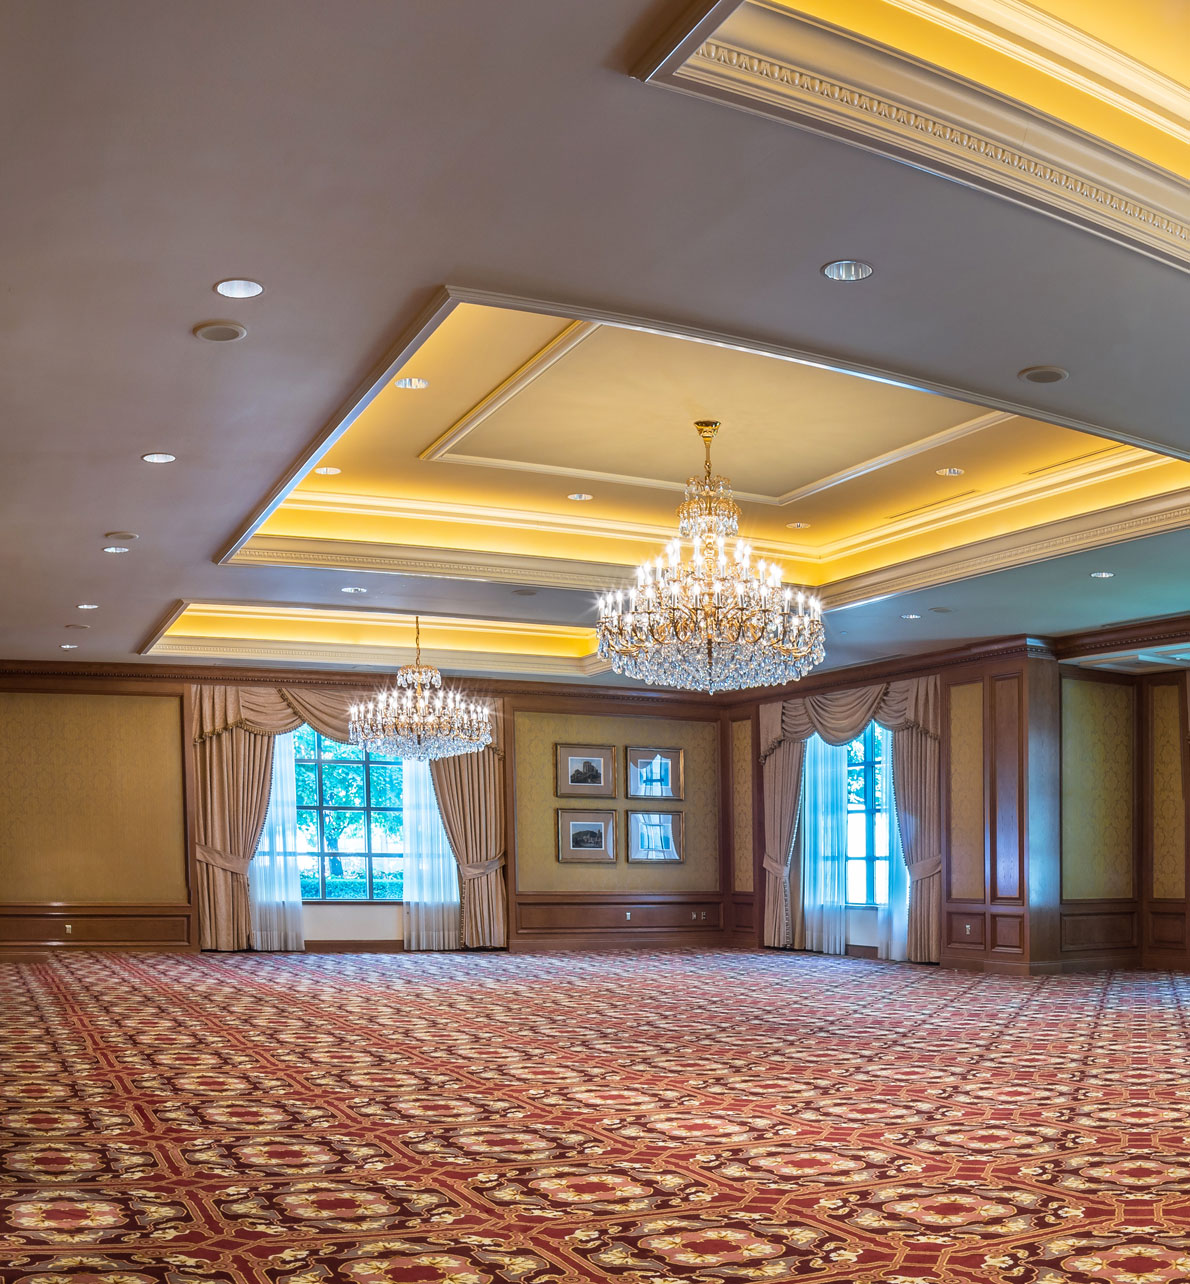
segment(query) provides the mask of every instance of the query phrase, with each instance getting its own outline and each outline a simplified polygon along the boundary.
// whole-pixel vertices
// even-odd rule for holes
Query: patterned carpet
[[[1190,977],[1144,974],[1013,980],[814,956],[680,951],[642,954],[535,956],[65,956],[45,964],[4,964],[0,1157],[0,1280],[37,1284],[539,1284],[786,1281],[1155,1284],[1190,1281],[1190,1069],[1185,1012]]]

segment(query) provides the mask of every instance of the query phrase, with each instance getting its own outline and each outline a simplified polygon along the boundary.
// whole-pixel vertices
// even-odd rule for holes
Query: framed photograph
[[[630,798],[651,798],[680,800],[684,799],[684,771],[683,750],[671,748],[651,748],[631,747],[626,750],[627,776],[626,796]]]
[[[555,744],[555,794],[559,797],[591,797],[614,798],[616,794],[615,747],[567,744]]]
[[[616,862],[615,845],[616,813],[612,810],[589,811],[573,809],[557,809],[558,833],[558,861],[565,863],[612,863]]]
[[[679,811],[628,811],[628,837],[627,860],[631,862],[681,862],[683,858],[683,813]]]

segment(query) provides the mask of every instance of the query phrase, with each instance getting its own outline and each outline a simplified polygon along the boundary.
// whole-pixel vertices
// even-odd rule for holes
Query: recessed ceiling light
[[[357,586],[343,586],[340,591],[347,594],[364,594],[368,592],[367,587]]]
[[[194,335],[203,340],[216,343],[224,343],[236,341],[242,339],[247,333],[246,327],[238,323],[227,321],[212,321],[197,325],[193,330]]]
[[[67,650],[78,649],[77,644],[64,643],[60,645],[60,649]]]
[[[1103,579],[1109,579],[1114,577],[1115,572],[1105,571],[1096,571],[1090,573],[1090,578]]]
[[[313,471],[316,475],[328,476],[339,475],[342,469],[332,466],[318,466]]]
[[[953,608],[941,606],[937,606],[928,608],[930,612],[940,614],[953,613]]]
[[[517,588],[512,591],[513,595],[525,597],[537,595],[538,591],[537,589],[529,588]]]
[[[579,502],[585,502],[593,500],[593,494],[582,492],[577,492],[568,494],[567,498],[572,501]]]
[[[919,613],[904,613],[899,617],[904,620],[917,620],[922,618]]]
[[[85,603],[83,604],[78,604],[77,609],[88,611],[98,609],[98,604],[91,604]]]
[[[872,276],[874,271],[873,266],[860,260],[842,259],[827,263],[820,269],[823,275],[832,281],[841,282],[856,282],[864,280]]]
[[[393,380],[393,387],[405,390],[423,390],[429,388],[429,380],[419,377],[404,376]]]
[[[216,293],[228,298],[241,299],[253,298],[264,292],[264,286],[254,280],[239,278],[221,280],[213,287]]]
[[[88,630],[91,626],[79,623],[73,623],[63,626],[67,629],[74,630]]]
[[[943,477],[958,477],[964,475],[965,470],[957,467],[945,467],[935,470],[937,475]]]
[[[117,541],[131,541],[139,538],[138,534],[130,531],[109,531],[104,533],[104,538]]]
[[[130,551],[127,546],[119,545],[108,545],[103,548],[104,553],[115,554],[124,554]]]
[[[1069,377],[1069,372],[1060,366],[1044,365],[1024,368],[1017,373],[1018,379],[1035,384],[1050,384],[1063,381]]]
[[[141,456],[142,461],[153,464],[165,464],[174,462],[176,458],[175,454],[164,452],[150,452]]]
[[[787,528],[796,530],[807,529],[811,526],[811,523],[803,521],[795,521],[786,524]]]

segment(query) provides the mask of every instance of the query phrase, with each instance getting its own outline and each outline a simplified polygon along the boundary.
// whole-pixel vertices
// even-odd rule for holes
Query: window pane
[[[390,765],[377,765],[373,764],[368,767],[370,778],[370,804],[374,807],[400,807],[402,800],[402,768],[400,764]]]
[[[867,855],[867,817],[865,812],[849,812],[847,818],[847,846],[846,853],[849,858],[864,859]]]
[[[861,738],[854,740],[847,745],[847,757],[849,766],[854,765],[862,764],[864,760],[864,752],[863,739]]]
[[[877,723],[871,723],[872,730],[873,756],[878,759],[882,755],[885,738],[888,733]]]
[[[874,899],[877,904],[886,904],[888,900],[889,867],[887,859],[883,860],[877,860],[873,863],[874,879]]]
[[[297,813],[297,844],[299,852],[318,852],[320,848],[318,829],[318,812],[311,809],[307,810],[299,809]]]
[[[317,857],[307,856],[297,858],[301,885],[301,894],[303,899],[319,899],[321,895],[319,881],[318,867],[319,862]]]
[[[326,899],[364,900],[368,897],[367,878],[367,857],[333,856],[324,857],[326,892]]]
[[[403,829],[402,816],[400,812],[372,812],[370,816],[371,830],[371,849],[372,853],[393,852],[400,852],[404,850],[402,833]]]
[[[873,855],[877,858],[885,858],[889,856],[890,830],[890,824],[895,824],[895,820],[886,812],[876,814],[874,821],[874,850]]]
[[[296,784],[297,806],[316,807],[318,803],[318,796],[317,767],[313,764],[297,764],[296,769]]]
[[[864,767],[848,767],[847,779],[848,807],[863,807],[865,802]]]
[[[322,803],[324,807],[363,807],[365,803],[364,780],[364,767],[360,765],[325,764],[322,768],[322,784],[323,794]]]
[[[387,764],[400,764],[401,760],[399,756],[397,756],[371,751],[367,751],[366,756],[368,761],[376,763]]]
[[[401,900],[403,891],[403,859],[399,857],[374,857],[372,863],[373,887],[373,900]]]
[[[319,735],[319,744],[320,756],[324,759],[341,759],[352,760],[357,762],[362,761],[364,754],[362,747],[338,742]]]
[[[880,762],[878,759],[873,768],[874,798],[871,805],[878,810],[883,810],[886,806],[884,790],[884,773]]]
[[[854,860],[848,859],[846,863],[846,898],[849,903],[862,904],[867,903],[867,878],[866,863],[861,860]]]
[[[366,848],[364,817],[365,813],[361,810],[356,811],[323,809],[322,813],[323,821],[323,850],[328,853],[337,852],[365,852]]]
[[[314,759],[317,755],[317,737],[312,728],[304,724],[293,733],[295,756],[299,759]]]

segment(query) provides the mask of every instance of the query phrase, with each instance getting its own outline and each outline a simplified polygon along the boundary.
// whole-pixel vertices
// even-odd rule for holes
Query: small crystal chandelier
[[[434,667],[420,662],[420,617],[415,617],[416,662],[400,667],[395,676],[396,689],[385,690],[370,700],[350,706],[349,741],[378,754],[406,759],[432,760],[481,750],[492,742],[490,711],[483,705],[465,702],[456,691],[442,691],[442,674]]]
[[[749,546],[738,538],[729,554],[727,538],[737,536],[740,513],[727,478],[712,474],[711,445],[720,424],[701,420],[695,425],[706,448],[704,477],[690,477],[678,512],[680,536],[691,540],[690,557],[683,561],[683,539],[674,537],[663,555],[638,567],[636,588],[608,593],[599,599],[598,652],[616,672],[655,684],[708,692],[783,684],[798,680],[825,659],[821,605],[813,596],[782,586],[780,567],[761,560],[753,568]]]

